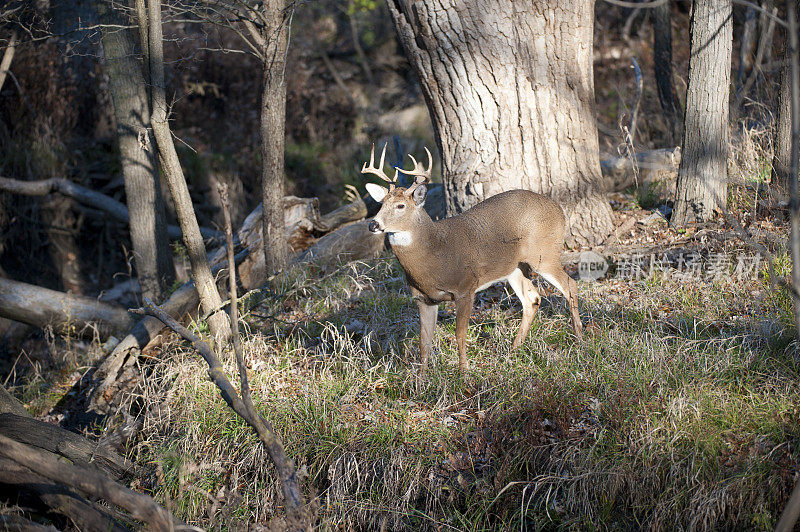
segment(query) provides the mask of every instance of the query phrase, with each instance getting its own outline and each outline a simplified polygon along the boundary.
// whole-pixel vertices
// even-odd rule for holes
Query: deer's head
[[[372,150],[369,166],[366,162],[362,169],[362,174],[372,173],[388,183],[388,188],[372,183],[367,183],[366,188],[371,197],[376,201],[382,204],[381,208],[369,225],[369,230],[375,233],[385,232],[392,233],[408,232],[417,224],[420,211],[423,207],[427,192],[426,185],[429,181],[433,163],[431,153],[425,148],[428,158],[428,165],[427,169],[409,154],[415,166],[411,171],[395,167],[395,176],[390,179],[383,170],[386,148],[384,144],[379,166],[375,168],[374,161],[374,145]],[[415,181],[409,188],[396,187],[398,172],[415,176]]]

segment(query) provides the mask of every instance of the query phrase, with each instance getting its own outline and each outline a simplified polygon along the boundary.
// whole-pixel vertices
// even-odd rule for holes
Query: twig
[[[156,318],[183,338],[191,343],[196,350],[209,366],[208,373],[211,380],[218,387],[225,402],[254,429],[276,467],[283,486],[283,490],[288,519],[297,523],[297,528],[306,528],[298,523],[307,523],[309,519],[306,513],[304,500],[299,487],[299,480],[293,461],[285,453],[281,439],[275,432],[271,423],[247,407],[225,375],[221,362],[210,346],[179,323],[147,298],[145,298],[146,306],[140,309],[132,309],[131,312]]]
[[[218,188],[223,210],[229,269],[229,279],[230,303],[229,310],[233,339],[233,346],[241,382],[241,393],[244,404],[250,416],[254,418],[258,417],[252,401],[242,350],[241,340],[239,332],[238,302],[236,276],[236,270],[234,258],[234,249],[233,232],[230,214],[230,204],[227,184],[219,183]]]
[[[630,144],[632,145],[634,141],[637,127],[638,115],[641,99],[643,84],[643,79],[642,72],[638,63],[634,57],[632,57],[632,66],[634,70],[636,85],[635,95],[630,124]]]

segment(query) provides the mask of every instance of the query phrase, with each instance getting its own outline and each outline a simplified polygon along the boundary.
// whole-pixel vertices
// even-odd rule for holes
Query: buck
[[[408,170],[395,167],[394,177],[390,179],[383,170],[386,149],[385,145],[377,168],[373,144],[369,165],[365,161],[361,174],[373,174],[388,183],[388,188],[372,183],[366,185],[367,191],[382,207],[367,227],[374,233],[387,233],[392,249],[405,271],[410,291],[418,307],[420,319],[420,353],[422,372],[426,369],[437,319],[438,302],[453,301],[456,307],[456,336],[460,369],[465,372],[468,366],[466,356],[466,332],[476,293],[499,281],[507,280],[522,304],[523,312],[521,324],[513,343],[513,348],[519,347],[525,339],[542,298],[532,283],[532,272],[536,272],[559,290],[567,300],[574,332],[579,341],[582,337],[582,326],[577,307],[577,283],[567,275],[561,264],[565,229],[565,218],[561,207],[548,197],[530,191],[512,190],[492,196],[459,215],[434,222],[423,208],[433,162],[427,147],[428,167],[424,167],[411,156],[415,168]],[[396,186],[398,171],[414,177],[414,182],[407,188]]]

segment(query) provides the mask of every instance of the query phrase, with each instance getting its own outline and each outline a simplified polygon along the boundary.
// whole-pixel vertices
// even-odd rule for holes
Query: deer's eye
[[[401,203],[402,204],[397,204],[396,207],[399,210],[405,209],[406,205]]]

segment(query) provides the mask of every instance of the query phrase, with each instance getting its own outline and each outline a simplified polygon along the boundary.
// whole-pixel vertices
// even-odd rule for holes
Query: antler
[[[397,171],[400,169],[396,169],[395,174],[393,179],[390,179],[383,170],[384,163],[387,145],[389,143],[386,143],[382,151],[379,166],[375,168],[374,161],[374,143],[372,146],[369,167],[365,161],[361,171],[362,174],[372,174],[389,183],[389,189],[390,193],[394,189],[398,174]]]
[[[419,185],[428,183],[431,179],[431,172],[433,164],[432,155],[426,146],[425,151],[428,157],[428,169],[424,168],[410,153],[409,156],[412,160],[414,164],[414,168],[411,170],[405,170],[397,167],[397,171],[401,172],[407,175],[411,175],[416,176],[415,182],[410,186],[406,192],[406,194],[411,194]]]

